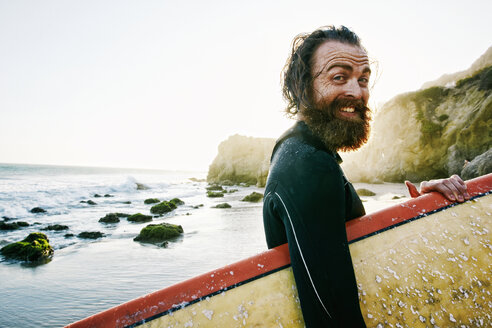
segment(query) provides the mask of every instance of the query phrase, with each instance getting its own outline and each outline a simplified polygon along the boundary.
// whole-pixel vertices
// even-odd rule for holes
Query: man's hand
[[[436,191],[440,193],[449,200],[453,202],[455,201],[462,202],[471,198],[467,191],[467,188],[463,180],[457,175],[454,175],[449,178],[445,179],[441,179],[426,181],[421,182],[420,187],[420,193],[417,189],[415,185],[408,181],[404,181],[407,187],[410,195],[413,198],[417,197],[425,193]]]

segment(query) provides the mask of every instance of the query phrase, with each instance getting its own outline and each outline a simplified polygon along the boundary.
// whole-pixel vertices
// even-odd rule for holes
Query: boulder
[[[104,196],[105,198],[114,197],[114,195],[109,194],[105,194]]]
[[[127,220],[131,222],[136,222],[140,223],[152,221],[152,216],[144,215],[140,213],[136,213],[128,217]]]
[[[487,174],[492,173],[492,148],[476,157],[470,162],[466,164],[461,172],[461,177],[466,180],[470,179]]]
[[[9,244],[0,249],[0,253],[9,259],[14,259],[29,262],[37,262],[46,260],[52,257],[54,251],[50,244],[48,239],[46,235],[38,232],[39,233],[31,233],[22,241]]]
[[[179,225],[175,225],[167,223],[162,223],[158,224],[151,224],[142,229],[139,235],[133,239],[137,241],[145,243],[162,243],[168,240],[179,236],[183,234],[183,228]]]
[[[104,216],[105,217],[100,218],[98,222],[105,223],[116,223],[120,222],[120,221],[119,217],[117,213],[109,213]]]
[[[213,198],[224,197],[224,193],[222,192],[207,191],[207,197]]]
[[[263,194],[255,192],[253,192],[249,195],[245,196],[242,200],[242,201],[253,202],[258,202],[262,200],[263,198]]]
[[[356,192],[359,196],[374,196],[377,194],[372,191],[364,188],[359,188],[361,189],[357,189]]]
[[[217,208],[221,209],[226,208],[231,208],[232,206],[230,204],[226,203],[222,203],[218,204],[212,208]]]
[[[169,201],[169,202],[173,204],[177,207],[177,206],[184,205],[185,203],[185,202],[178,198],[174,198]]]
[[[94,194],[93,197],[98,198],[102,197],[102,196],[98,194]]]
[[[30,212],[33,213],[46,213],[47,211],[42,208],[38,207],[35,207],[31,209]]]
[[[65,225],[55,224],[53,225],[49,225],[46,227],[41,229],[41,230],[50,231],[57,231],[68,230],[69,228],[69,227]]]
[[[4,222],[0,222],[0,230],[10,231],[12,230],[16,230],[20,228],[20,227],[16,222],[8,223]]]
[[[145,199],[144,202],[144,204],[150,204],[159,203],[160,201],[159,199],[155,198],[148,198],[150,199]]]
[[[136,189],[139,190],[146,190],[150,189],[149,187],[141,183],[136,182]]]
[[[167,201],[164,201],[160,203],[151,207],[150,212],[153,214],[157,214],[161,215],[170,212],[176,208],[176,205]]]
[[[78,234],[78,237],[84,239],[96,239],[104,237],[104,234],[98,231],[94,232],[85,231]]]
[[[224,191],[224,189],[221,185],[215,184],[213,184],[207,187],[206,188],[207,191]]]
[[[209,183],[223,184],[227,181],[237,184],[242,182],[253,185],[264,186],[268,175],[271,153],[275,143],[275,139],[265,138],[257,138],[242,136],[236,134],[221,143],[218,147],[218,154],[210,166],[207,177]]]

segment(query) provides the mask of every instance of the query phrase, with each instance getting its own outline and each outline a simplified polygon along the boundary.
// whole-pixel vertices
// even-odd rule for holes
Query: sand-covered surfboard
[[[438,194],[429,194],[351,221],[347,223],[347,233],[359,290],[361,308],[368,327],[492,327],[492,173],[467,182],[468,189],[473,199],[461,204],[451,203]],[[304,327],[286,244],[274,249],[128,302],[72,324],[67,327]]]

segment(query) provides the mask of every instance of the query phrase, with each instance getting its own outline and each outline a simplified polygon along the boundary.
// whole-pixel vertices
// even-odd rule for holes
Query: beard
[[[350,99],[336,99],[328,104],[321,102],[317,104],[314,108],[303,108],[302,113],[306,123],[316,137],[320,139],[330,151],[352,151],[358,149],[367,142],[369,136],[370,128],[369,122],[371,118],[370,115],[371,111],[362,100]],[[337,116],[337,115],[343,107],[353,107],[360,116],[349,119]]]

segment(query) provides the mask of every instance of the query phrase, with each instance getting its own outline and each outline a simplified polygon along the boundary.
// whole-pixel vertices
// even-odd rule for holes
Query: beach
[[[8,218],[7,222],[24,221],[30,225],[14,231],[0,231],[0,245],[21,240],[31,232],[41,231],[47,235],[55,251],[50,263],[32,265],[0,258],[0,327],[59,327],[143,295],[267,250],[262,221],[262,204],[240,201],[254,191],[263,193],[264,189],[253,186],[225,186],[230,192],[219,198],[207,198],[205,172],[192,172],[49,166],[0,164],[0,217]],[[105,225],[98,220],[107,214],[115,212],[132,214],[139,213],[149,215],[151,206],[143,202],[148,198],[167,200],[178,198],[184,201],[184,205],[148,223],[130,223],[123,217],[119,223]],[[366,188],[375,192],[376,196],[362,197],[367,213],[401,202],[409,198],[394,198],[405,195],[404,184],[354,184],[356,188]],[[183,235],[170,241],[166,248],[137,242],[132,239],[148,224],[163,222],[181,225],[184,231]],[[76,237],[82,231],[101,231],[105,237],[93,240]],[[60,231],[41,230],[52,224],[68,225],[68,230]],[[45,209],[46,213],[33,214],[29,211],[36,206]],[[220,209],[212,207],[226,201],[232,208]],[[91,199],[96,205],[86,204]],[[75,236],[66,237],[69,232]]]

